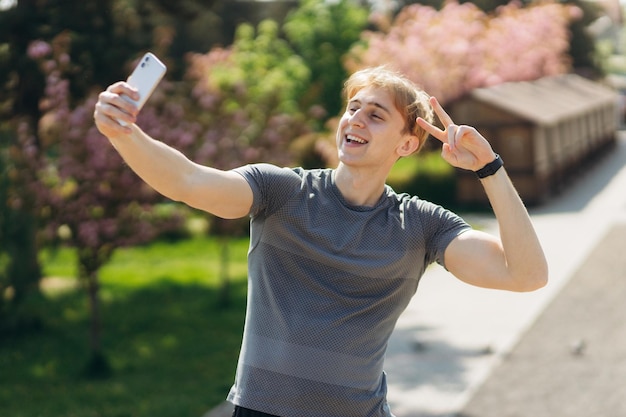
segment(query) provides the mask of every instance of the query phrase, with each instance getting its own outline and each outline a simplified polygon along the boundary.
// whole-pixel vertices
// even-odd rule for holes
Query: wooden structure
[[[567,181],[589,158],[615,142],[619,125],[617,92],[603,85],[573,74],[567,74],[526,82],[512,82],[475,90],[451,107],[451,115],[455,123],[472,125],[488,139],[496,152],[501,155],[510,176],[523,200],[528,204],[537,204],[562,188]],[[460,204],[480,204],[488,202],[483,189],[472,172],[457,170],[457,199]]]

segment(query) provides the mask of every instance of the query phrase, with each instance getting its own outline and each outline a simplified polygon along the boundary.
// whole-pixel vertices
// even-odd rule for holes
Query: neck
[[[358,206],[373,206],[377,204],[384,190],[385,183],[388,172],[382,173],[377,173],[370,170],[358,170],[340,163],[335,171],[335,183],[344,198],[351,204]]]

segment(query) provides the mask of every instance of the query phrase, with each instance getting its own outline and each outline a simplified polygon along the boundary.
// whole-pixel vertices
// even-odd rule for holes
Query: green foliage
[[[576,0],[570,0],[568,3],[574,4],[583,11],[583,16],[581,19],[574,21],[570,24],[571,38],[569,42],[569,50],[568,52],[572,59],[572,66],[580,73],[592,77],[597,77],[605,74],[604,61],[601,52],[597,50],[596,41],[588,28],[590,24],[601,16],[602,12],[602,7],[599,3]]]
[[[56,281],[67,285],[45,286],[48,298],[37,306],[44,318],[43,330],[0,339],[0,416],[31,417],[37,415],[64,417],[72,416],[197,417],[224,400],[233,380],[241,338],[245,311],[247,238],[231,241],[232,278],[231,287],[231,306],[226,309],[219,307],[219,269],[220,241],[205,238],[182,241],[176,244],[158,242],[142,247],[120,249],[101,271],[103,318],[108,324],[103,335],[103,343],[113,374],[107,379],[88,379],[83,376],[83,366],[89,354],[84,343],[88,326],[89,314],[85,297],[76,285],[74,266],[76,253],[70,249],[42,252],[41,257],[47,276],[62,276]]]
[[[195,161],[218,168],[227,169],[253,162],[267,162],[282,165],[292,165],[294,160],[288,148],[289,142],[311,130],[311,121],[302,113],[300,98],[309,85],[310,71],[303,61],[280,36],[277,23],[271,20],[264,20],[255,28],[248,24],[242,24],[238,27],[235,42],[229,49],[214,48],[206,54],[192,54],[189,59],[190,64],[185,79],[191,94],[182,94],[181,100],[191,97],[190,111],[184,113],[185,119],[195,124],[196,134],[201,140],[191,140],[176,147]],[[162,115],[151,118],[151,128],[160,136],[155,126],[162,124],[172,130],[162,122]],[[173,97],[168,97],[168,104],[172,101]]]
[[[455,169],[442,159],[439,151],[424,151],[416,155],[400,159],[394,166],[388,178],[388,183],[396,192],[400,193],[404,192],[447,207],[453,207],[455,200]]]
[[[308,68],[299,56],[295,54],[288,43],[279,37],[279,28],[277,23],[271,20],[265,20],[259,24],[256,32],[253,26],[244,23],[239,26],[237,30],[230,62],[223,66],[217,66],[210,76],[224,93],[230,93],[235,97],[239,96],[238,91],[245,87],[247,101],[254,104],[261,112],[265,106],[282,113],[293,114],[299,111],[299,101],[309,82],[310,73]]]
[[[286,35],[296,51],[305,61],[311,70],[312,91],[309,92],[309,100],[321,104],[330,116],[337,115],[342,106],[341,95],[342,86],[347,74],[342,63],[343,56],[359,38],[367,23],[369,11],[352,0],[342,0],[331,2],[320,0],[302,0],[300,6],[288,15],[283,26]]]

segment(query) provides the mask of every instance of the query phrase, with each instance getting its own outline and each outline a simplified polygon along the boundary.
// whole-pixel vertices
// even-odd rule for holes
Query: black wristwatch
[[[495,154],[496,158],[491,162],[487,164],[482,168],[476,171],[475,172],[479,179],[485,178],[494,174],[503,166],[503,162],[499,154]]]

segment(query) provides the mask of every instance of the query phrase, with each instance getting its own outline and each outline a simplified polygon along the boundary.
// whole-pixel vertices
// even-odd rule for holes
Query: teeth
[[[366,144],[368,142],[358,137],[351,135],[346,135],[346,139],[351,142],[354,142],[362,144]]]

